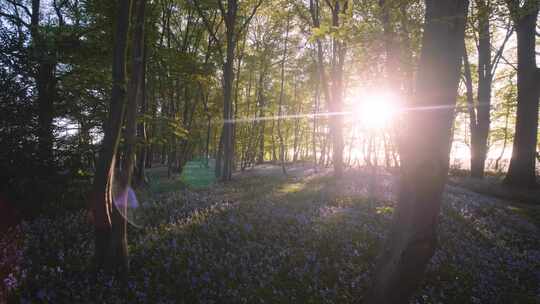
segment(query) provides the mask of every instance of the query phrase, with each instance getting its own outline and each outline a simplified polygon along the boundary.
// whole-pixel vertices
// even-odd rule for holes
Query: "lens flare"
[[[359,103],[354,108],[354,117],[359,120],[360,124],[369,129],[379,129],[387,127],[392,122],[399,112],[398,102],[396,96],[390,93],[374,93],[362,97]]]
[[[138,228],[141,227],[137,220],[137,216],[136,211],[139,207],[139,203],[135,192],[130,186],[124,187],[120,187],[118,186],[113,194],[113,201],[116,208],[123,217],[132,225]]]

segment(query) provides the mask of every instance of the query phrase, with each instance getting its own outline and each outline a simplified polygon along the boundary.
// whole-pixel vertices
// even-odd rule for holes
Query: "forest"
[[[0,303],[540,303],[540,144],[539,139],[540,69],[537,65],[540,0],[0,0]]]

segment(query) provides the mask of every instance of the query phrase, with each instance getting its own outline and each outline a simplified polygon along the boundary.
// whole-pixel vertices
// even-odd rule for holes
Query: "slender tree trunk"
[[[127,207],[128,189],[131,183],[133,173],[135,164],[135,157],[137,136],[136,132],[137,124],[137,114],[138,104],[142,103],[143,86],[144,76],[143,58],[144,38],[144,18],[145,4],[146,0],[136,0],[132,2],[135,19],[135,26],[132,45],[133,49],[131,64],[132,75],[128,83],[126,110],[125,143],[124,160],[122,163],[122,171],[116,184],[118,189],[113,189],[121,193],[116,197],[122,197],[126,201],[113,201],[113,214],[111,244],[110,246],[114,248],[112,252],[118,252],[119,256],[116,258],[123,263],[120,269],[123,280],[127,279],[128,266],[127,225]]]
[[[319,159],[319,162],[321,166],[324,166],[325,165],[328,147],[328,135],[326,129],[327,128],[323,128],[324,131],[320,133],[322,133],[321,151],[321,155]]]
[[[538,126],[539,96],[539,73],[536,64],[535,42],[536,24],[538,13],[538,4],[535,0],[530,0],[525,2],[525,7],[518,9],[511,9],[514,16],[517,39],[518,67],[517,78],[518,97],[516,123],[512,154],[508,171],[504,182],[509,186],[533,188],[537,186],[535,173],[537,133]]]
[[[331,112],[335,110],[334,103],[332,99],[335,94],[331,94],[326,74],[324,63],[324,54],[321,40],[317,39],[316,43],[317,51],[317,67],[319,74],[319,83],[322,88],[323,94],[329,109]],[[316,28],[320,27],[320,9],[319,0],[310,0],[309,3],[313,26]],[[321,160],[320,158],[321,165],[325,165],[326,153],[330,150],[328,146],[328,136],[326,133],[324,143],[321,148]],[[334,132],[339,133],[336,127],[339,125],[339,120],[334,120],[330,117],[330,133]],[[337,177],[341,174],[342,169],[339,165],[339,160],[333,163],[338,165],[334,169]],[[333,138],[335,137],[335,144],[339,146],[339,134],[332,134]],[[337,153],[335,157],[339,158],[340,157]],[[333,11],[333,21],[335,19]],[[336,53],[334,49],[334,56]]]
[[[338,177],[342,176],[343,172],[343,151],[344,147],[343,140],[343,118],[340,114],[343,109],[342,101],[343,97],[343,68],[346,50],[345,42],[340,39],[342,38],[333,38],[332,72],[331,75],[332,80],[331,95],[329,106],[330,112],[338,115],[330,115],[330,130],[332,141],[334,173]],[[332,13],[332,23],[334,27],[340,27],[340,15],[346,12],[348,1],[334,1]]]
[[[511,107],[507,106],[507,110],[505,116],[504,136],[503,141],[503,146],[501,150],[501,152],[497,158],[494,167],[495,171],[498,171],[500,162],[504,155],[507,146],[508,136],[508,129],[510,113],[510,108]]]
[[[468,53],[466,48],[464,44],[463,51],[463,63],[464,67],[463,72],[465,80],[466,93],[467,107],[469,115],[469,125],[471,140],[471,176],[473,171],[473,166],[477,166],[476,170],[474,171],[478,171],[478,156],[479,135],[479,131],[476,107],[474,100],[473,82],[469,59],[468,58]]]
[[[275,163],[278,159],[276,151],[276,147],[275,132],[275,124],[276,126],[275,120],[272,120],[271,130],[270,131],[271,135],[272,153],[272,163]]]
[[[317,154],[317,132],[318,128],[317,123],[317,118],[319,107],[319,92],[318,87],[317,87],[315,95],[315,99],[314,116],[313,120],[312,137],[312,145],[313,163],[316,168],[317,166],[318,161]]]
[[[138,130],[137,129],[138,136],[142,144],[140,148],[138,154],[138,163],[136,167],[137,169],[134,185],[138,186],[144,183],[146,179],[145,172],[148,149],[149,148],[148,143],[146,121],[144,120],[139,122],[137,126]],[[143,43],[142,74],[140,81],[140,111],[139,115],[142,117],[147,114],[148,108],[148,103],[146,93],[146,73],[147,51],[147,47],[146,40],[147,39],[143,38]],[[144,28],[144,19],[142,25]],[[147,37],[146,36],[143,32],[143,36]]]
[[[284,140],[281,128],[283,104],[284,94],[285,72],[285,66],[287,55],[287,50],[289,31],[290,20],[290,16],[288,14],[287,19],[286,31],[284,41],[283,53],[281,65],[281,74],[280,93],[279,97],[278,110],[277,131],[280,144],[279,155],[280,153],[280,162],[283,174],[287,175],[285,164],[285,149]]]
[[[234,71],[233,67],[236,44],[236,21],[238,5],[236,0],[228,0],[227,11],[224,15],[226,30],[226,57],[223,66],[223,95],[224,100],[223,117],[224,121],[223,126],[223,169],[220,178],[223,181],[229,181],[232,176],[233,139],[232,124],[232,85],[234,78]]]
[[[224,66],[224,110],[223,138],[223,169],[220,177],[222,181],[226,181],[230,180],[231,174],[232,156],[233,152],[232,123],[232,81],[234,77],[234,73],[232,65],[234,58],[233,52],[234,48],[228,48],[227,61]],[[231,41],[230,43],[235,43]]]
[[[301,154],[301,151],[297,151],[302,148],[301,147],[301,141],[300,132],[302,128],[300,124],[301,123],[301,119],[302,118],[299,117],[295,118],[294,129],[294,136],[293,149],[294,153],[293,154],[293,158],[292,162],[295,163],[298,159],[298,154],[302,155]],[[295,114],[297,115],[301,115],[303,109],[302,108],[302,101],[297,100],[297,86],[295,81],[294,88],[294,103],[298,103],[298,109]]]
[[[381,19],[383,27],[385,54],[386,58],[384,64],[386,86],[396,94],[399,94],[400,85],[399,81],[400,77],[400,65],[399,58],[400,50],[395,31],[394,30],[391,13],[392,5],[396,5],[393,1],[383,0],[379,0],[379,5],[381,8]]]
[[[475,106],[476,114],[476,121],[471,126],[471,176],[477,178],[484,178],[485,164],[487,154],[488,145],[488,140],[490,125],[491,89],[492,76],[491,59],[491,49],[489,9],[484,0],[477,0],[478,11],[479,15],[478,34],[479,38],[478,49],[478,101]]]
[[[259,118],[264,118],[265,112],[266,102],[266,98],[264,94],[264,86],[266,70],[266,66],[259,75],[258,94]],[[266,121],[262,120],[259,124],[259,128],[257,128],[259,132],[258,137],[258,142],[256,143],[258,146],[257,164],[261,164],[264,162],[265,150],[265,135]]]
[[[129,26],[130,6],[130,0],[119,0],[116,13],[117,19],[113,50],[112,87],[110,111],[104,130],[104,136],[95,175],[92,194],[90,199],[95,229],[95,261],[97,268],[109,271],[119,271],[124,278],[128,272],[127,249],[125,242],[116,243],[117,239],[113,235],[122,230],[121,216],[118,211],[113,205],[112,189],[115,164],[124,113],[126,91],[125,62],[128,30]]]
[[[214,170],[215,171],[215,175],[218,179],[222,176],[223,166],[223,148],[224,134],[222,130],[220,137],[220,138],[216,152],[216,162]]]
[[[135,164],[135,160],[137,140],[137,112],[138,106],[143,104],[144,70],[144,22],[145,4],[146,0],[134,0],[132,3],[134,11],[134,31],[132,43],[131,74],[132,74],[128,83],[126,110],[125,143],[125,148],[123,167],[126,185],[122,188],[129,186],[131,181]]]
[[[53,145],[54,139],[53,130],[54,108],[54,101],[56,93],[56,70],[57,62],[55,50],[50,50],[47,44],[46,37],[41,32],[39,23],[40,17],[40,0],[32,0],[32,12],[30,30],[32,41],[32,57],[36,64],[36,72],[34,76],[36,83],[37,91],[38,125],[37,135],[38,139],[38,157],[42,167],[41,173],[44,176],[50,176],[53,159]]]
[[[451,128],[455,110],[451,107],[433,111],[416,111],[409,114],[402,155],[402,174],[397,207],[395,211],[392,226],[383,251],[377,264],[374,282],[367,299],[366,303],[406,303],[420,284],[426,266],[434,252],[436,244],[436,231],[443,189],[447,179],[450,145]],[[455,105],[460,71],[460,61],[463,49],[465,21],[468,4],[467,0],[447,1],[425,0],[426,14],[420,61],[416,86],[415,106],[422,107]]]

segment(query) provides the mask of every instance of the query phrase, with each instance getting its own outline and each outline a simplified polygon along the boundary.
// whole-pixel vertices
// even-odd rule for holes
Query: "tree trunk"
[[[297,162],[299,154],[302,155],[301,150],[300,152],[302,146],[300,137],[301,125],[300,127],[301,120],[299,115],[302,115],[302,101],[297,99],[297,85],[295,81],[294,88],[294,95],[293,104],[298,102],[298,108],[295,114],[297,117],[295,118],[294,125],[294,130],[293,153],[293,158],[292,162],[295,163]]]
[[[395,31],[393,26],[391,13],[392,5],[396,5],[392,1],[384,0],[379,0],[379,5],[381,9],[381,20],[383,27],[385,54],[386,58],[384,63],[385,75],[385,82],[389,89],[396,94],[399,94],[400,85],[399,81],[401,78],[400,64],[399,60],[400,50]]]
[[[257,129],[254,122],[254,130],[259,131],[257,139],[259,141],[255,143],[258,147],[258,153],[256,161],[256,164],[260,164],[264,163],[265,151],[265,136],[266,122],[264,119],[266,103],[265,88],[265,79],[267,72],[268,68],[264,62],[265,57],[261,59],[262,70],[259,75],[258,86],[257,98],[258,100],[257,105],[259,109],[258,117],[263,118],[259,123]]]
[[[326,71],[324,65],[324,54],[321,40],[317,38],[317,59],[320,82],[324,96],[330,112],[341,112],[341,81],[343,62],[340,60],[344,59],[345,53],[340,47],[341,44],[336,37],[333,41],[332,77],[332,88],[330,89],[326,75]],[[330,122],[330,133],[333,143],[333,152],[334,174],[339,177],[343,171],[343,138],[342,121],[340,115],[333,115],[329,118]],[[319,0],[310,0],[309,3],[313,26],[317,28],[320,26],[320,21]],[[334,1],[334,5],[332,9],[332,26],[339,26],[339,5],[338,1]],[[321,162],[324,166],[324,162],[329,160],[325,158],[330,149],[330,145],[328,145],[328,136],[327,134],[321,153]],[[336,57],[339,57],[338,61],[336,65]],[[338,101],[333,99],[338,97]]]
[[[518,91],[517,104],[517,111],[515,131],[512,154],[508,171],[504,182],[509,186],[533,188],[537,186],[536,182],[535,169],[536,159],[535,161],[537,137],[539,102],[539,73],[536,65],[535,42],[535,33],[538,10],[538,4],[534,0],[530,0],[525,3],[525,8],[515,9],[511,9],[514,16],[517,39],[518,67],[517,76],[517,87]],[[526,14],[521,11],[526,9]]]
[[[126,184],[123,188],[128,187],[131,183],[135,161],[137,138],[137,115],[138,105],[142,105],[143,101],[144,73],[144,22],[145,4],[146,0],[134,0],[132,4],[134,16],[134,32],[132,40],[132,44],[131,73],[132,74],[128,83],[128,87],[126,109],[125,144],[124,160],[122,169]]]
[[[222,176],[223,166],[223,146],[224,134],[222,130],[220,137],[220,138],[216,152],[216,159],[214,171],[215,171],[215,175],[218,179]]]
[[[138,153],[138,163],[136,167],[137,169],[134,185],[138,186],[144,183],[146,179],[145,172],[147,158],[148,148],[149,148],[148,144],[146,126],[146,122],[144,118],[143,121],[139,122],[137,128],[138,128],[137,132],[140,139],[142,143],[141,147]],[[147,52],[147,48],[146,39],[143,38],[143,44],[142,71],[142,75],[140,81],[140,111],[139,115],[142,117],[147,114],[148,108],[148,103],[146,93],[146,72]],[[144,27],[144,23],[140,26]],[[147,37],[146,36],[143,32],[143,36]]]
[[[491,57],[491,48],[489,12],[486,3],[482,0],[477,0],[479,18],[478,31],[479,40],[478,47],[478,101],[475,106],[476,114],[476,121],[471,126],[471,176],[477,178],[484,178],[484,173],[488,147],[487,148],[490,125],[491,89],[492,78]]]
[[[144,86],[143,67],[144,29],[144,13],[146,0],[136,0],[132,2],[135,19],[135,26],[132,45],[133,49],[131,64],[131,69],[132,75],[128,83],[128,87],[126,107],[125,145],[124,160],[122,163],[122,171],[116,184],[118,193],[112,200],[121,198],[125,201],[113,201],[113,215],[112,232],[110,250],[114,252],[118,255],[117,259],[122,263],[119,269],[123,279],[127,281],[127,274],[129,270],[127,238],[127,201],[129,188],[132,179],[135,163],[135,157],[137,136],[136,132],[137,126],[137,112],[138,106],[142,101],[142,87]]]
[[[318,116],[320,101],[320,85],[319,81],[320,79],[321,78],[317,79],[315,91],[314,96],[313,122],[312,135],[312,145],[313,163],[315,170],[317,167],[317,163],[318,165],[317,158],[317,139],[318,123],[317,125],[318,119],[317,115]]]
[[[280,144],[279,154],[282,171],[283,175],[287,175],[285,164],[285,149],[284,140],[281,128],[283,103],[284,95],[285,71],[285,66],[287,55],[287,47],[288,41],[290,20],[290,16],[288,14],[287,19],[286,31],[284,41],[283,53],[281,65],[281,76],[280,91],[278,107],[278,112],[277,131]]]
[[[436,227],[440,210],[441,198],[448,172],[451,130],[460,71],[460,62],[464,40],[464,29],[468,0],[449,1],[426,0],[426,14],[420,61],[416,86],[415,107],[445,107],[434,111],[412,111],[407,118],[407,125],[402,154],[402,173],[398,201],[391,229],[386,244],[377,264],[374,282],[367,299],[367,303],[406,303],[420,284],[426,266],[434,252],[436,243]]]
[[[232,176],[233,139],[232,125],[232,83],[234,79],[234,72],[233,67],[236,44],[236,22],[238,5],[236,0],[228,0],[227,11],[222,13],[225,21],[226,31],[226,57],[223,66],[223,96],[224,100],[223,117],[224,121],[223,126],[223,160],[222,158],[223,166],[220,178],[223,181],[229,181]]]
[[[44,176],[50,176],[50,171],[53,160],[53,143],[54,139],[53,130],[54,108],[54,102],[56,91],[56,64],[57,66],[56,51],[48,49],[46,38],[40,32],[39,18],[40,16],[40,0],[32,0],[32,12],[30,28],[32,43],[32,55],[36,65],[36,73],[34,76],[36,82],[37,92],[38,122],[38,128],[37,132],[38,142],[38,157],[42,167],[41,173]]]
[[[126,242],[117,243],[117,237],[123,228],[121,219],[122,217],[113,205],[112,189],[115,164],[124,114],[126,90],[125,83],[125,65],[127,36],[129,24],[130,0],[120,0],[117,6],[116,14],[117,18],[113,50],[112,87],[110,111],[104,130],[104,137],[95,174],[91,202],[95,231],[95,261],[97,269],[102,269],[108,271],[119,271],[122,276],[126,278],[128,269],[127,252]]]
[[[272,163],[275,163],[277,160],[278,159],[276,151],[276,147],[275,134],[274,129],[275,131],[275,120],[272,120],[271,131],[270,129],[271,137],[272,159]],[[272,115],[273,117],[273,112]]]
[[[504,155],[507,146],[508,136],[508,129],[510,113],[510,106],[507,106],[506,112],[505,115],[504,137],[503,138],[503,146],[500,153],[495,162],[494,169],[496,172],[499,171],[499,166],[500,162]]]

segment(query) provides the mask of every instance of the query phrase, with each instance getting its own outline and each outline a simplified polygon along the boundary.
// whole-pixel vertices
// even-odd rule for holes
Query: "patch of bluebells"
[[[266,195],[254,201],[240,203],[214,193],[185,190],[168,194],[156,200],[141,203],[136,217],[139,228],[131,228],[129,234],[130,265],[131,270],[127,287],[100,273],[96,278],[92,274],[93,235],[82,212],[55,218],[45,218],[22,224],[0,238],[0,269],[6,270],[2,291],[14,302],[33,302],[174,303],[253,303],[286,302],[348,303],[361,301],[372,279],[375,258],[389,226],[394,205],[390,203],[392,183],[381,177],[385,184],[381,201],[367,201],[361,179],[352,178],[341,186],[348,191],[341,197],[314,196],[302,201],[293,201],[286,198],[276,199]],[[516,215],[467,192],[449,191],[446,195],[439,227],[440,245],[428,268],[425,282],[411,303],[487,303],[534,302],[540,295],[540,255],[537,228],[522,219]]]

